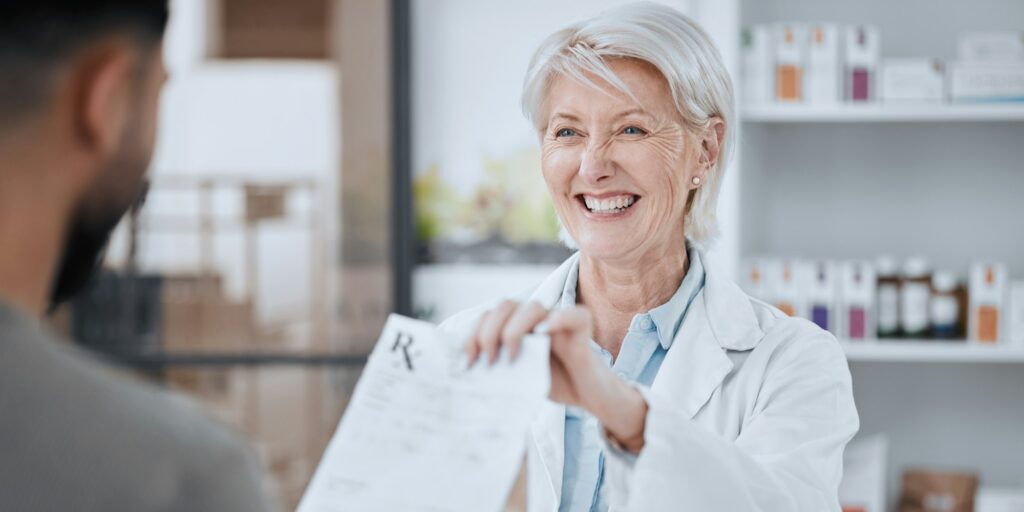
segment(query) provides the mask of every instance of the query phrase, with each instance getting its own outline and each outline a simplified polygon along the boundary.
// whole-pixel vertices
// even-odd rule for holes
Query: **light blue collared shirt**
[[[617,359],[591,339],[591,346],[620,378],[648,386],[652,384],[691,303],[704,285],[705,273],[698,251],[688,247],[689,268],[678,289],[668,302],[645,313],[634,315]],[[560,512],[588,512],[609,510],[600,492],[603,483],[604,457],[600,443],[600,428],[596,418],[579,408],[567,406],[565,418],[565,451]],[[558,306],[561,310],[576,305],[579,264],[578,259],[570,269]]]

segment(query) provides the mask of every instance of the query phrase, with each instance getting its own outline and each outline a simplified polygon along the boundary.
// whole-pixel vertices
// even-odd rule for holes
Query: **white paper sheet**
[[[517,358],[511,363],[504,354],[493,367],[482,361],[467,369],[461,341],[440,332],[431,324],[392,314],[371,355],[344,416],[298,508],[299,512],[381,511],[482,512],[502,510],[524,455],[527,429],[549,393],[548,338],[528,335]]]

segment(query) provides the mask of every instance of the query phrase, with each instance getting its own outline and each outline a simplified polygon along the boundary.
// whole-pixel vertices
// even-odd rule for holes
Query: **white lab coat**
[[[644,447],[638,456],[621,453],[605,443],[605,492],[611,511],[780,512],[823,512],[840,510],[837,497],[844,447],[860,428],[845,355],[833,336],[806,320],[787,317],[778,310],[752,298],[718,271],[702,252],[706,275],[705,286],[694,300],[650,389],[638,386],[648,402]],[[528,456],[527,499],[530,512],[557,511],[560,498],[564,457],[564,406],[550,401],[531,427]],[[532,292],[519,299],[534,300],[550,308],[557,304],[571,265],[578,254],[569,259]],[[461,336],[468,336],[482,313],[494,305],[486,305],[458,313],[440,327]]]

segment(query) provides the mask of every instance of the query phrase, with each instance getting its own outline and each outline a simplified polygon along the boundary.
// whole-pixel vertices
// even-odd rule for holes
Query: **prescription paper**
[[[548,363],[549,339],[541,336],[527,336],[514,362],[504,354],[492,367],[482,360],[468,369],[462,350],[463,341],[437,330],[433,324],[391,314],[370,357],[343,418],[298,508],[299,512],[381,511],[482,512],[502,510],[522,463],[528,427],[545,402],[551,384]]]

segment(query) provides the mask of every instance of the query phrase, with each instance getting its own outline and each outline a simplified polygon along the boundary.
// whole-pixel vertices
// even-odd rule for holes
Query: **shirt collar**
[[[690,305],[703,287],[705,279],[705,271],[698,251],[688,247],[688,255],[689,267],[679,287],[673,296],[664,304],[653,309],[648,313],[656,326],[661,346],[667,350],[671,345]]]
[[[689,306],[703,287],[705,280],[705,269],[699,251],[687,244],[689,267],[679,287],[672,297],[664,304],[653,309],[646,313],[654,323],[661,346],[667,350],[672,344],[676,334]],[[579,270],[579,258],[571,262],[558,304],[558,309],[565,309],[576,305]]]

